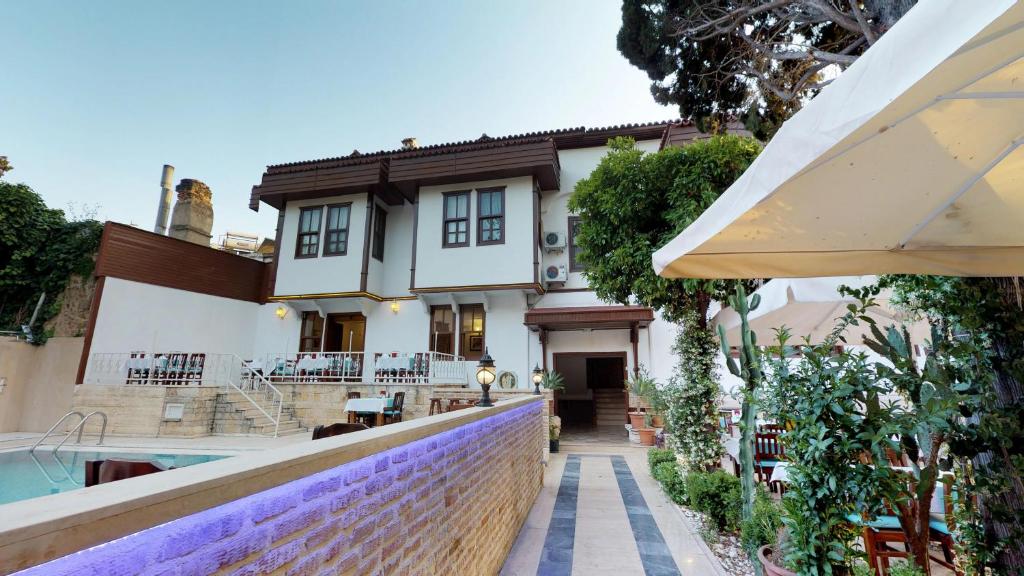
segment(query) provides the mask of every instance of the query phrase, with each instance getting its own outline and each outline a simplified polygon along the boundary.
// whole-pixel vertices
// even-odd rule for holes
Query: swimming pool
[[[83,488],[85,461],[110,458],[157,461],[168,467],[184,467],[229,457],[224,455],[158,454],[133,452],[61,450],[56,453],[44,446],[32,453],[28,450],[22,450],[0,453],[0,505],[22,500]]]

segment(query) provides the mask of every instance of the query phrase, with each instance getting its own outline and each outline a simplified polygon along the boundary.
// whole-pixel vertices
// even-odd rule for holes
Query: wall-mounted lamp
[[[276,309],[275,313],[278,318],[283,319],[286,317],[288,311],[286,307],[282,306],[278,306]]]
[[[396,299],[391,302],[391,303],[390,307],[392,312],[396,315],[400,310],[400,306],[399,301]]]

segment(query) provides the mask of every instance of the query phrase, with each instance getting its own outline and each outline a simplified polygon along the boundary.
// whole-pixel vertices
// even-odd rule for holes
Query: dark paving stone
[[[654,520],[650,510],[623,456],[612,456],[611,461],[633,534],[636,541],[646,576],[682,576],[674,561],[662,535]]]
[[[539,566],[537,572],[538,576],[570,576],[572,571],[573,548],[574,544],[580,470],[580,458],[575,455],[569,455],[561,478],[550,525],[546,536]]]

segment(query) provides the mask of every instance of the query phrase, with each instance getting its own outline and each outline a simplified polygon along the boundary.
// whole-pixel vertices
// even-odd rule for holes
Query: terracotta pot
[[[773,552],[770,546],[766,545],[758,549],[757,555],[764,569],[765,576],[796,576],[796,573],[777,565],[772,562],[772,556]]]
[[[629,417],[631,426],[635,429],[643,428],[645,424],[645,414],[638,412],[630,412]]]
[[[664,428],[664,418],[660,415],[652,415],[652,426],[655,428]]]
[[[637,430],[641,446],[653,446],[655,442],[655,429],[653,428],[642,427]]]

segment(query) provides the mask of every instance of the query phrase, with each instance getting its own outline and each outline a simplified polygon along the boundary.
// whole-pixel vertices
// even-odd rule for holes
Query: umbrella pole
[[[742,282],[737,280],[735,294],[729,298],[731,307],[739,314],[741,320],[740,331],[741,344],[739,364],[732,358],[724,326],[718,325],[720,341],[727,366],[731,373],[741,378],[744,383],[744,390],[741,411],[741,434],[739,455],[740,459],[741,485],[743,499],[742,516],[744,521],[752,519],[755,493],[753,462],[753,439],[756,423],[756,414],[755,393],[761,382],[762,376],[756,342],[756,334],[751,331],[748,320],[749,313],[757,308],[760,302],[760,295],[754,294],[748,302]],[[762,575],[762,565],[752,552],[751,561],[758,576]]]

